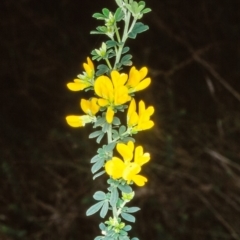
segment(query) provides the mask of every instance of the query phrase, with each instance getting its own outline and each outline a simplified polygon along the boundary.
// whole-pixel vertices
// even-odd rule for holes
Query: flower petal
[[[89,86],[90,86],[90,84],[79,82],[70,82],[72,83],[68,83],[67,86],[71,91],[79,91],[84,89]]]
[[[149,78],[147,78],[145,79],[138,84],[134,89],[134,91],[138,91],[142,90],[146,88],[150,85],[151,81],[151,79]]]
[[[113,85],[111,80],[106,76],[101,76],[97,78],[94,84],[94,89],[96,94],[101,97],[105,99],[107,99],[111,101],[113,100]]]
[[[147,67],[143,67],[139,70],[140,76],[140,78],[143,79],[145,78],[148,72],[148,71]]]
[[[147,178],[141,175],[136,175],[134,176],[133,176],[132,180],[137,186],[141,187],[145,185],[145,181],[146,182],[149,180]]]
[[[146,163],[150,160],[150,154],[148,153],[143,153],[143,147],[141,146],[139,146],[135,148],[134,162],[140,165],[141,166]]]
[[[114,115],[114,112],[112,108],[110,107],[108,107],[106,114],[106,120],[110,125],[112,123]]]
[[[98,103],[98,99],[96,98],[92,98],[91,101],[90,107],[92,115],[94,115],[99,111],[100,107],[97,103]]]
[[[105,169],[108,175],[112,177],[113,179],[117,179],[122,177],[122,174],[125,166],[123,161],[120,159],[116,157],[114,157],[111,160],[107,161],[106,165],[105,163]]]
[[[71,115],[70,115],[66,117],[66,120],[68,124],[72,127],[79,127],[84,126],[84,124],[81,118],[81,116]]]
[[[134,176],[138,174],[141,170],[141,168],[138,164],[134,163],[128,163],[126,167],[124,169],[122,176],[122,178],[126,180],[128,184],[133,180]]]
[[[122,157],[123,157],[124,161],[131,161],[133,157],[133,148],[129,145],[127,145],[123,143],[118,143],[116,149],[117,147],[117,150]]]
[[[90,112],[90,101],[89,101],[85,99],[81,99],[80,104],[82,110],[87,114],[91,113]]]

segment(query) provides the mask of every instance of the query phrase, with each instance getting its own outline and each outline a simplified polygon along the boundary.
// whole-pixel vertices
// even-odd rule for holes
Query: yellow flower
[[[87,61],[87,63],[85,63],[84,62],[83,67],[85,71],[83,74],[78,75],[78,78],[73,80],[75,82],[68,83],[67,86],[71,91],[79,91],[91,86],[93,86],[94,76],[95,73],[94,66],[90,58],[88,56]]]
[[[132,133],[136,133],[136,132],[149,129],[153,127],[154,126],[154,122],[151,120],[150,119],[151,116],[154,112],[154,107],[151,106],[147,108],[145,108],[145,103],[141,100],[139,103],[139,113],[136,112],[136,103],[134,99],[132,99],[129,106],[127,114],[127,124],[130,129],[131,127]]]
[[[138,174],[141,170],[141,166],[146,163],[150,160],[150,154],[148,153],[143,153],[143,149],[142,146],[140,146],[136,147],[134,157],[134,162],[132,162],[134,149],[134,144],[131,140],[126,144],[122,143],[118,143],[117,146],[117,150],[123,158],[125,160],[122,160],[116,157],[114,157],[105,164],[105,169],[108,175],[110,175],[113,179],[117,179],[122,178],[127,181],[128,185],[132,180],[136,185],[141,186],[145,185],[145,182],[147,182],[147,178],[143,176]]]
[[[151,79],[149,78],[145,78],[148,72],[148,69],[145,67],[141,68],[139,71],[133,66],[130,70],[128,81],[127,81],[126,85],[129,89],[129,93],[131,93],[142,90],[146,88],[150,85],[151,81]]]
[[[97,98],[93,98],[90,100],[81,99],[80,105],[83,111],[87,114],[91,116],[95,116],[98,111],[99,111],[100,107],[97,103],[98,99]]]
[[[106,119],[108,123],[112,123],[113,120],[115,107],[123,104],[131,100],[131,98],[128,93],[128,89],[124,84],[126,83],[127,79],[127,74],[122,73],[121,75],[118,71],[115,70],[111,72],[111,80],[109,77],[105,76],[101,76],[97,78],[94,84],[94,88],[95,92],[100,98],[97,103],[102,107],[107,107],[106,118]]]
[[[76,116],[78,115],[70,115],[66,117],[66,120],[68,124],[72,127],[80,127],[85,126],[86,123],[92,122],[93,119],[88,115]]]
[[[68,124],[72,127],[80,127],[85,126],[86,123],[95,122],[96,120],[95,114],[98,112],[100,107],[99,106],[97,103],[98,99],[97,98],[93,98],[90,100],[81,99],[80,105],[82,109],[87,115],[83,115],[79,116],[75,115],[70,115],[66,117],[66,120]]]

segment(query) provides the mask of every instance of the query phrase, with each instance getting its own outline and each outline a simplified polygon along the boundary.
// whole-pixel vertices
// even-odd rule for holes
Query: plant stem
[[[111,64],[107,58],[105,60],[109,68],[112,69],[112,68]]]
[[[112,142],[112,124],[110,124],[108,129],[107,134],[108,144]]]

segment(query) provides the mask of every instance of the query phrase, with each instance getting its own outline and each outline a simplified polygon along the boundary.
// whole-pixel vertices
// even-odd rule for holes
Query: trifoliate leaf
[[[131,38],[135,39],[137,34],[141,33],[149,29],[149,28],[148,26],[143,24],[144,23],[138,22],[137,22],[130,33],[128,35],[129,38]]]

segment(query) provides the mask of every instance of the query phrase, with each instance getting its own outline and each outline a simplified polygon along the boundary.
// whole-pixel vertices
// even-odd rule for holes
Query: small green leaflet
[[[137,34],[141,33],[149,29],[149,28],[148,26],[143,24],[144,23],[138,22],[137,22],[130,33],[129,33],[128,37],[134,39],[135,39]]]

